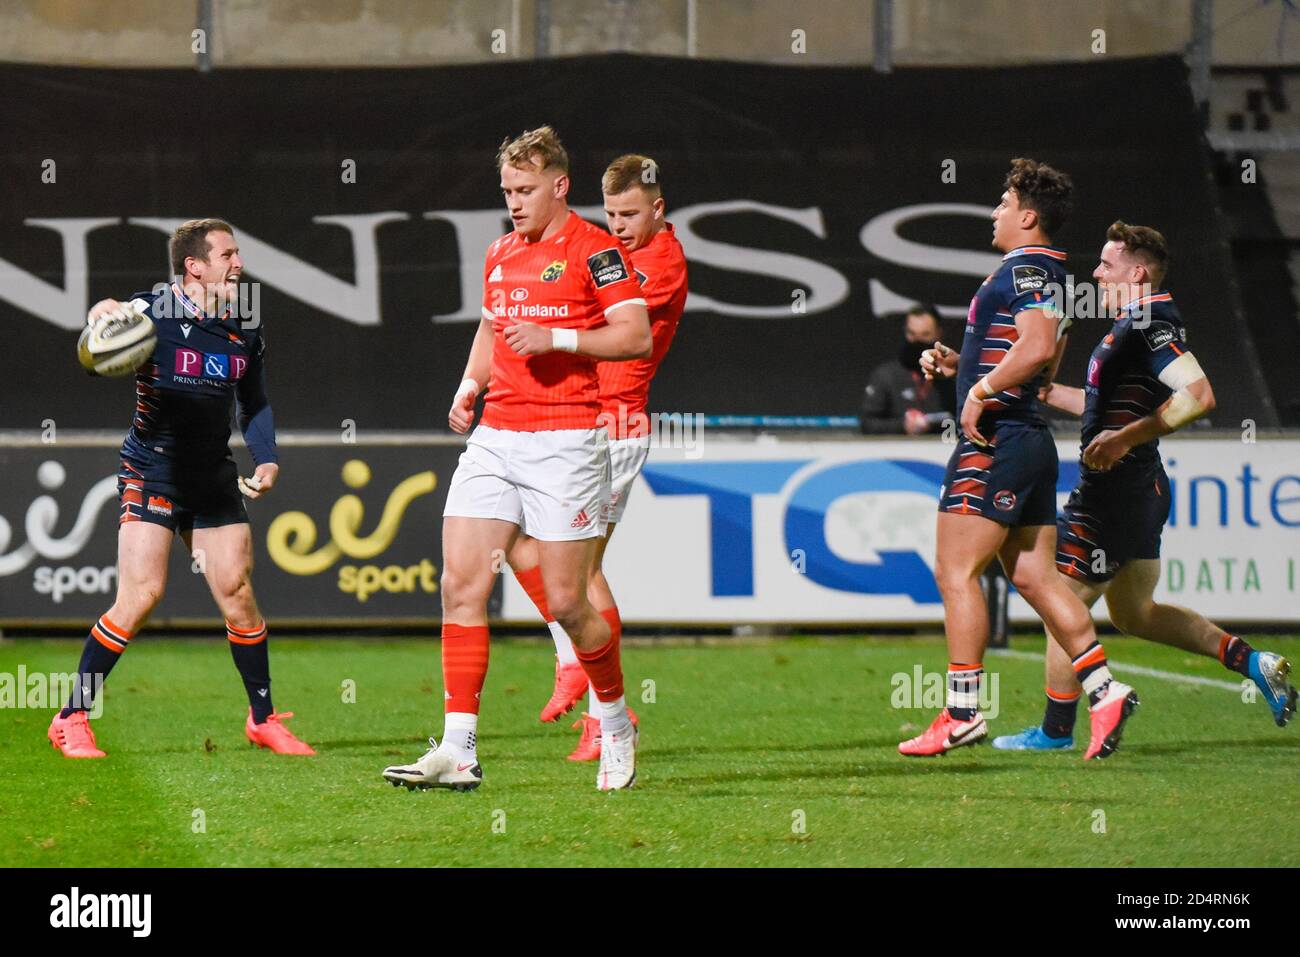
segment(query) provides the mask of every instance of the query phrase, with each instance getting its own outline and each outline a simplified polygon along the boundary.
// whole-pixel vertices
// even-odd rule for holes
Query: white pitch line
[[[1109,660],[1108,664],[1113,670],[1162,679],[1178,683],[1213,687],[1240,693],[1243,686],[1239,683],[1235,684],[1229,681],[1176,673],[1143,666],[1131,665]],[[989,649],[989,654],[1019,659],[1043,661],[1045,657],[1043,653],[1039,653],[1009,649]]]

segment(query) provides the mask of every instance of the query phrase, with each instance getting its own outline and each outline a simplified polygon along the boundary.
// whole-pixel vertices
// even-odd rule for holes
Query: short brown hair
[[[569,173],[569,157],[554,128],[546,125],[523,133],[512,139],[508,137],[502,142],[497,154],[497,169],[507,164],[520,169],[526,169],[538,163],[542,170],[554,167],[564,173]]]
[[[185,271],[185,259],[192,257],[200,259],[206,262],[211,248],[207,241],[207,234],[214,231],[226,232],[234,236],[233,226],[223,221],[216,219],[199,219],[186,221],[176,228],[169,241],[169,254],[174,276],[183,276]]]
[[[1158,285],[1164,278],[1168,270],[1169,254],[1166,240],[1160,232],[1151,227],[1127,224],[1118,219],[1107,231],[1107,240],[1123,244],[1126,251],[1140,262],[1146,269],[1153,284]]]
[[[625,154],[612,161],[602,175],[602,191],[609,195],[619,195],[635,186],[639,188],[653,200],[661,196],[661,173],[658,164],[651,158],[638,154]]]
[[[1048,165],[1026,158],[1014,158],[1005,182],[1005,188],[1017,192],[1021,207],[1031,209],[1038,213],[1041,229],[1050,237],[1063,225],[1072,209],[1072,181],[1068,175]]]

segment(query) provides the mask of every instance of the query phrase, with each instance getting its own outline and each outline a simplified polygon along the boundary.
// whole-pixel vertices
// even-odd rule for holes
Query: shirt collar
[[[1121,316],[1134,307],[1141,306],[1157,302],[1172,302],[1172,295],[1167,292],[1159,290],[1145,296],[1139,297],[1127,303],[1119,309],[1118,314]]]
[[[1013,258],[1025,255],[1044,255],[1059,261],[1064,261],[1068,258],[1065,251],[1056,247],[1039,245],[1028,245],[1014,249],[1003,256],[1001,261],[1005,262]]]

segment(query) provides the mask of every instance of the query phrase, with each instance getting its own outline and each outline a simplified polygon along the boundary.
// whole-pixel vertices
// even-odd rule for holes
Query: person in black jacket
[[[941,338],[941,327],[934,306],[915,304],[905,314],[904,338],[896,358],[881,364],[874,369],[865,390],[860,416],[860,431],[864,434],[919,434],[942,431],[946,420],[955,419],[955,387],[952,379],[926,380],[919,368],[921,353]]]

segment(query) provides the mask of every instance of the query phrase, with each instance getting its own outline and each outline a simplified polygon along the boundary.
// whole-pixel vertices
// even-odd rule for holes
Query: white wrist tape
[[[1199,417],[1203,411],[1201,404],[1184,388],[1174,393],[1159,414],[1160,421],[1171,431],[1175,431]]]
[[[1160,371],[1159,380],[1174,392],[1168,403],[1159,414],[1160,421],[1172,431],[1177,430],[1200,416],[1204,411],[1198,400],[1191,395],[1187,388],[1194,383],[1206,377],[1194,355],[1188,351]]]
[[[456,392],[454,401],[458,401],[467,393],[476,398],[481,388],[475,379],[466,377],[460,384]]]
[[[554,328],[552,332],[552,350],[573,353],[577,351],[578,343],[578,330],[571,329]]]
[[[1162,384],[1166,385],[1172,391],[1177,392],[1206,376],[1192,352],[1185,352],[1162,370],[1158,377]]]

